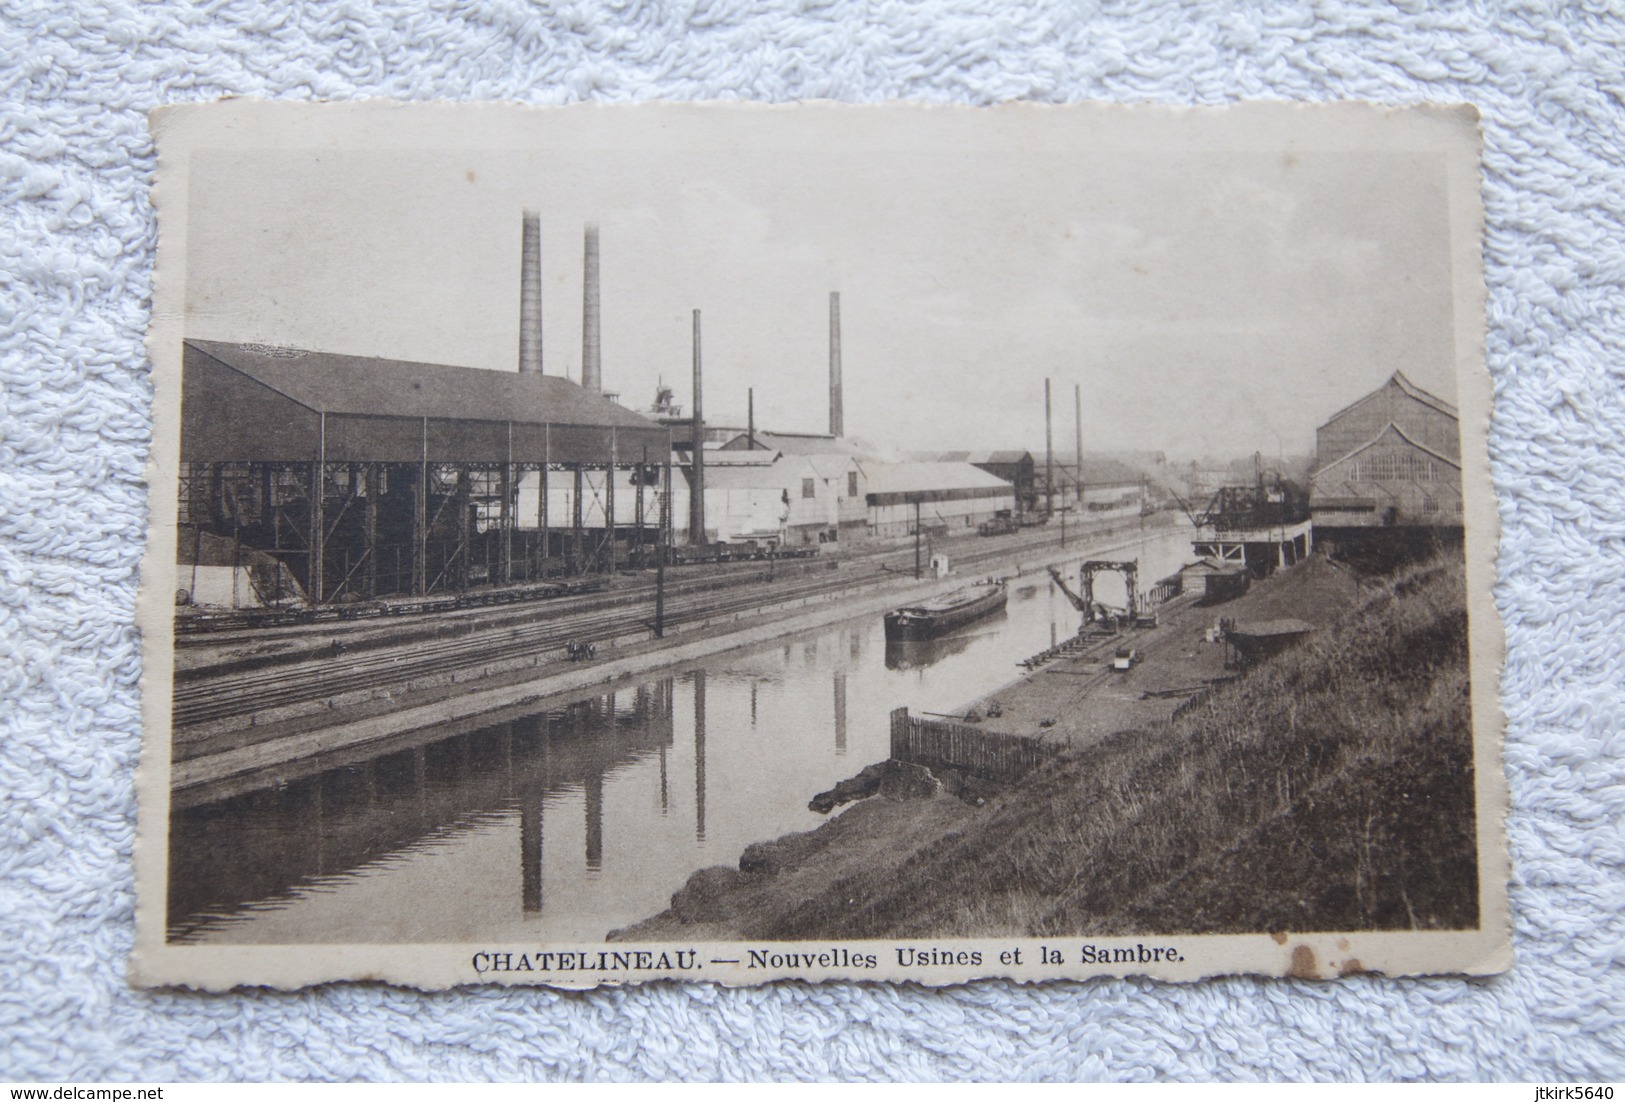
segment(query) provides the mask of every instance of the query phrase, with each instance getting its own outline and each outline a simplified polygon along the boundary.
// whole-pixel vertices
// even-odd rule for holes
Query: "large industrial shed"
[[[936,462],[871,463],[864,463],[867,485],[868,526],[870,534],[882,538],[911,535],[918,529],[956,532],[974,528],[980,523],[1001,513],[1009,514],[1015,509],[1016,491],[1012,484],[968,463]]]
[[[602,494],[613,496],[625,480],[605,478],[602,471],[638,469],[646,454],[654,466],[670,452],[669,430],[563,378],[190,339],[183,354],[180,522],[186,529],[230,538],[234,546],[274,556],[297,581],[300,593],[255,593],[258,603],[296,596],[312,603],[460,591],[473,586],[539,579],[550,574],[614,567],[618,543],[656,538],[639,523],[632,532],[588,527],[582,502],[593,471]],[[565,482],[574,488],[570,516],[549,515],[554,493],[531,495],[536,517],[517,516],[517,485],[528,471],[532,479]],[[636,494],[655,483],[651,471],[634,480]],[[623,513],[611,500],[599,516]]]
[[[1335,414],[1317,430],[1317,469],[1312,477],[1310,507],[1317,534],[1340,533],[1345,540],[1366,529],[1460,530],[1463,520],[1459,419],[1454,407],[1411,383],[1397,371],[1381,387]]]
[[[932,453],[917,453],[911,458],[930,461],[956,463],[968,463],[1011,484],[1014,488],[1017,504],[1022,511],[1029,512],[1042,508],[1036,480],[1037,464],[1032,452],[1021,449],[954,451]]]

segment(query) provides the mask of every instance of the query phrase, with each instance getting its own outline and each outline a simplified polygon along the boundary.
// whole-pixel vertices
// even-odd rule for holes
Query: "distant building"
[[[919,531],[957,533],[974,529],[980,522],[1015,511],[1016,491],[1009,482],[974,465],[960,462],[865,463],[863,464],[867,479],[867,513],[869,534],[883,538],[909,535]]]
[[[828,527],[827,513],[816,500],[803,497],[799,489],[804,477],[809,474],[805,461],[790,460],[775,452],[739,453],[735,462],[708,455],[706,466],[706,525],[709,536],[722,543],[758,541],[777,545],[803,542],[804,533]]]
[[[858,456],[860,446],[845,438],[816,434],[757,432],[754,436],[754,450],[758,452],[765,450],[806,460],[818,481],[817,498],[831,507],[829,540],[862,535],[867,523],[865,495],[867,482],[863,462]],[[721,451],[729,455],[751,451],[751,438],[740,432],[721,445]]]
[[[792,455],[857,455],[860,450],[859,446],[846,438],[823,434],[768,432],[758,430],[754,435],[754,450],[769,450]],[[727,451],[752,450],[751,438],[744,428],[726,429],[727,435],[720,437],[723,449]]]
[[[1023,511],[1031,511],[1041,506],[1037,487],[1036,462],[1030,451],[1015,449],[916,453],[912,457],[921,461],[970,464],[1011,484],[1014,489],[1017,508]]]
[[[1463,523],[1458,411],[1453,406],[1413,385],[1398,371],[1384,385],[1336,414],[1318,429],[1316,469],[1311,481],[1310,508],[1317,531],[1378,528],[1459,529]]]
[[[1055,462],[1055,509],[1081,507],[1085,519],[1101,520],[1140,515],[1146,500],[1145,478],[1140,472],[1120,462],[1109,459],[1092,459],[1086,456],[1083,462],[1081,486],[1076,462]],[[1038,479],[1038,493],[1042,500],[1042,467]]]
[[[819,496],[826,503],[833,502],[835,526],[838,534],[831,538],[844,538],[863,535],[867,528],[867,474],[861,461],[853,456],[828,453],[806,455],[802,457],[820,481]]]

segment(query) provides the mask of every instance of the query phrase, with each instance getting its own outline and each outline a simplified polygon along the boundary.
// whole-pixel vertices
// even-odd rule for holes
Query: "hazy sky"
[[[901,448],[1043,446],[1043,377],[1055,380],[1057,449],[1071,451],[1073,384],[1083,385],[1086,448],[1157,448],[1173,456],[1312,450],[1314,426],[1395,371],[1455,402],[1448,186],[1438,153],[1380,151],[1304,113],[1260,135],[1201,112],[1108,115],[1104,123],[1056,113],[922,112],[625,113],[604,109],[559,113],[438,114],[434,134],[419,131],[410,112],[364,115],[343,134],[231,135],[224,147],[192,152],[186,285],[187,334],[514,371],[517,361],[521,210],[534,207],[543,219],[545,370],[580,376],[582,224],[601,224],[604,386],[645,409],[661,375],[690,402],[690,310],[703,310],[707,419],[743,420],[746,387],[755,386],[758,425],[788,431],[825,430],[828,291],[842,292],[847,433]]]

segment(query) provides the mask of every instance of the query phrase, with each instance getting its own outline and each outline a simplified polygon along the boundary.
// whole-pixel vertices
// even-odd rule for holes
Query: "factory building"
[[[736,452],[708,449],[705,467],[705,538],[691,541],[687,529],[692,489],[688,466],[683,468],[684,478],[674,479],[673,494],[674,525],[678,542],[754,543],[763,546],[791,547],[828,542],[834,530],[832,499],[818,493],[820,479],[805,458],[770,451]]]
[[[867,502],[868,478],[862,462],[856,456],[833,453],[813,453],[804,457],[819,481],[818,493],[824,500],[833,502],[835,534],[831,539],[861,538],[868,530],[868,507]]]
[[[314,604],[449,592],[614,566],[619,544],[655,537],[636,523],[639,489],[628,481],[645,456],[664,457],[671,447],[667,430],[564,378],[532,372],[505,372],[241,344],[187,339],[183,352],[179,542],[201,569],[228,558],[211,536],[231,542],[230,562],[249,565],[234,587],[243,605],[299,600]],[[590,525],[587,501],[595,491],[620,530]],[[531,516],[519,516],[519,484],[546,479],[550,493],[530,495]],[[572,492],[564,515],[557,514],[556,482]],[[633,498],[633,516],[621,511],[624,496]],[[263,581],[243,593],[244,578]]]
[[[863,538],[867,527],[867,507],[861,491],[866,484],[859,462],[850,456],[794,454],[759,448],[752,452],[708,447],[705,458],[707,539],[699,542],[739,543],[776,541],[783,547],[805,547]],[[677,456],[681,474],[674,478],[672,503],[676,540],[688,543],[687,522],[693,482],[685,453]]]
[[[823,434],[803,434],[768,432],[757,432],[752,435],[738,434],[723,445],[723,451],[731,453],[748,450],[753,439],[756,450],[766,449],[785,456],[799,457],[809,464],[816,480],[815,495],[820,501],[834,504],[831,525],[838,534],[828,540],[862,537],[868,526],[866,498],[867,482],[863,461],[858,458],[859,446],[852,441]]]
[[[950,463],[968,463],[1012,485],[1019,511],[1030,512],[1043,508],[1042,498],[1037,488],[1039,483],[1033,455],[1029,450],[1008,449],[1004,450],[958,451],[915,453],[912,458],[923,461]]]
[[[1454,407],[1412,384],[1397,371],[1381,387],[1332,416],[1317,432],[1316,470],[1311,480],[1310,509],[1319,538],[1370,529],[1461,530],[1463,519],[1458,415]]]
[[[1000,515],[1010,515],[1016,508],[1016,492],[1012,484],[969,463],[939,462],[864,462],[869,535],[879,538],[905,537],[918,531],[954,535],[973,530],[982,522]]]
[[[1053,465],[1055,480],[1055,508],[1079,508],[1085,520],[1110,520],[1140,516],[1147,501],[1145,480],[1140,473],[1124,464],[1113,460],[1084,458],[1080,480],[1078,463],[1056,461]],[[1042,506],[1043,470],[1037,472],[1038,495]]]

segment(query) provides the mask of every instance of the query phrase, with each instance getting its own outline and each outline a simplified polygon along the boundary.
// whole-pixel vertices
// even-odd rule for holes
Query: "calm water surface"
[[[429,731],[418,746],[174,814],[171,835],[170,936],[187,941],[280,944],[310,942],[591,941],[664,909],[672,893],[699,867],[734,863],[745,846],[826,821],[805,806],[812,795],[888,756],[890,709],[948,713],[1015,677],[1017,661],[1076,631],[1078,615],[1042,574],[1012,581],[1008,611],[930,644],[886,645],[879,614],[709,660],[705,669],[674,668],[613,692],[467,733],[437,737]],[[1186,535],[1162,534],[1117,555],[1140,558],[1140,577],[1154,582],[1189,559]],[[1121,604],[1121,583],[1109,575],[1096,582],[1100,600]]]

